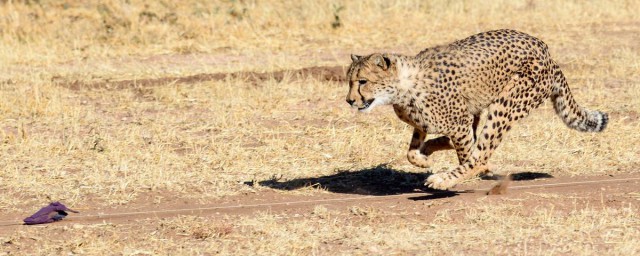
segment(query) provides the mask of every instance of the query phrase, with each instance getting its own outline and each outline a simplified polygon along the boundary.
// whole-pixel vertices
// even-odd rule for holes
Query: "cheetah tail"
[[[557,65],[556,65],[554,76],[555,84],[551,97],[554,104],[554,109],[568,127],[584,132],[598,132],[602,131],[606,128],[608,121],[608,114],[600,111],[587,109],[582,107],[577,104],[571,93],[565,78],[563,74]]]

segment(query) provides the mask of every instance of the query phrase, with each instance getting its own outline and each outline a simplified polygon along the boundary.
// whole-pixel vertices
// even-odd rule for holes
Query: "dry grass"
[[[120,252],[127,255],[148,255],[161,254],[184,255],[207,254],[240,255],[252,254],[263,255],[335,255],[406,254],[451,255],[488,254],[495,255],[518,254],[550,255],[579,254],[636,255],[639,251],[640,224],[637,205],[617,208],[585,206],[574,200],[572,210],[564,211],[556,209],[554,204],[541,204],[532,209],[515,202],[505,201],[482,202],[470,204],[453,203],[451,209],[438,211],[434,221],[424,221],[419,214],[411,212],[399,212],[389,209],[371,215],[365,208],[332,210],[322,209],[300,214],[279,214],[261,213],[251,217],[220,217],[210,218],[183,216],[166,219],[147,219],[128,224],[73,225],[26,229],[0,239],[5,248],[40,254],[92,254],[96,252]],[[41,238],[40,233],[52,233],[66,239],[54,240]],[[36,247],[30,247],[33,239],[40,244]]]
[[[611,113],[610,128],[601,134],[579,133],[566,128],[547,103],[514,128],[492,159],[501,172],[537,171],[559,176],[638,172],[640,153],[639,123],[640,113],[640,27],[635,10],[640,8],[637,1],[430,1],[280,1],[182,1],[0,1],[0,173],[0,215],[27,214],[47,201],[58,200],[79,208],[100,209],[117,205],[156,204],[181,199],[202,203],[218,198],[270,189],[261,186],[249,187],[243,182],[273,179],[289,180],[360,170],[383,164],[402,172],[423,173],[404,159],[411,131],[385,107],[367,116],[350,111],[343,100],[347,85],[310,78],[293,77],[256,83],[242,78],[184,84],[167,81],[155,86],[125,88],[120,90],[85,88],[73,91],[63,85],[76,81],[109,81],[129,79],[175,77],[204,73],[240,71],[268,71],[327,65],[348,65],[348,54],[387,50],[408,53],[490,29],[513,28],[529,32],[545,40],[564,71],[580,104]],[[348,217],[326,218],[280,219],[272,214],[229,220],[232,228],[197,224],[202,220],[185,217],[151,222],[150,230],[108,225],[43,228],[3,237],[7,249],[25,248],[25,237],[63,232],[69,240],[37,240],[47,244],[33,251],[39,254],[75,251],[92,254],[112,248],[125,254],[239,253],[256,252],[267,254],[323,254],[328,244],[352,253],[407,254],[429,252],[547,253],[539,249],[552,245],[556,253],[589,254],[604,248],[615,254],[633,254],[638,251],[636,206],[622,209],[583,208],[563,217],[545,206],[526,214],[518,204],[494,206],[459,206],[467,211],[462,221],[454,221],[443,211],[444,222],[358,220],[352,223]],[[453,167],[454,153],[437,153],[436,169]],[[323,190],[313,189],[282,193],[317,193]],[[367,208],[351,209],[362,214]]]
[[[625,40],[638,38],[632,31],[637,25],[635,1],[615,1],[583,3],[579,1],[565,1],[561,4],[550,1],[493,1],[481,4],[470,1],[372,1],[368,2],[314,1],[281,1],[277,3],[254,1],[189,1],[171,2],[123,1],[96,1],[59,2],[53,1],[11,1],[0,8],[3,46],[0,63],[2,67],[11,67],[2,72],[2,77],[11,79],[40,75],[45,77],[58,76],[75,79],[117,79],[162,76],[168,74],[241,70],[267,70],[345,62],[344,54],[350,52],[368,53],[375,49],[392,49],[415,53],[426,46],[448,42],[483,30],[507,27],[534,33],[549,43],[556,52],[571,47],[574,52],[559,54],[555,57],[564,62],[588,58],[594,62],[604,56],[615,54],[638,54],[635,44],[627,44]],[[335,20],[335,13],[340,18],[341,26],[334,30],[331,25]],[[605,45],[616,51],[599,52],[597,46]]]

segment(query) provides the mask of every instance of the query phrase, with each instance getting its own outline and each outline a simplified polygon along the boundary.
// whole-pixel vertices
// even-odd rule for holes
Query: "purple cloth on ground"
[[[63,219],[63,218],[69,214],[64,211],[68,211],[78,213],[78,211],[71,210],[61,203],[59,202],[52,202],[48,206],[44,207],[34,214],[28,218],[24,219],[24,223],[28,225],[41,224],[49,223]]]

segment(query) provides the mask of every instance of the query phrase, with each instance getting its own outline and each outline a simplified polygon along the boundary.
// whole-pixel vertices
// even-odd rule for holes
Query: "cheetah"
[[[572,95],[565,78],[557,63],[551,58],[546,44],[538,38],[519,31],[504,29],[483,32],[449,44],[426,49],[415,56],[383,53],[376,53],[366,56],[351,55],[352,62],[347,73],[349,89],[346,99],[347,103],[363,112],[370,112],[375,106],[392,105],[395,113],[400,119],[414,128],[407,155],[408,161],[416,166],[426,168],[434,164],[429,156],[437,150],[455,149],[460,165],[447,171],[431,174],[424,184],[433,189],[449,189],[464,180],[488,171],[488,160],[516,121],[525,117],[545,100],[550,98],[556,112],[568,127],[584,132],[601,132],[607,127],[608,114],[579,106]],[[444,136],[425,141],[427,134],[440,134]],[[479,127],[480,117],[483,112],[484,127]]]

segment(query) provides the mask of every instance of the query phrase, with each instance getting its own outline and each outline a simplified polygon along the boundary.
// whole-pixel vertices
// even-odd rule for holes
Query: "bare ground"
[[[450,191],[425,190],[420,181],[428,175],[399,172],[382,166],[374,168],[355,172],[281,182],[272,180],[261,181],[256,184],[251,181],[244,183],[253,189],[243,195],[231,196],[203,204],[183,199],[175,200],[170,199],[158,205],[148,198],[142,198],[137,202],[129,204],[125,207],[82,209],[80,214],[72,214],[66,220],[49,225],[67,225],[72,224],[87,225],[103,223],[130,224],[152,223],[164,218],[186,215],[200,216],[214,219],[219,216],[253,215],[264,212],[302,217],[310,215],[315,207],[322,206],[335,211],[353,211],[354,207],[373,209],[381,214],[390,216],[386,221],[404,221],[406,217],[400,213],[412,215],[413,220],[432,221],[438,212],[445,210],[454,210],[461,205],[488,204],[499,203],[506,200],[517,201],[526,208],[533,208],[540,205],[553,205],[554,209],[563,212],[569,212],[576,209],[576,205],[615,208],[633,206],[640,207],[640,195],[637,190],[640,183],[640,174],[613,174],[584,177],[555,177],[542,173],[515,173],[505,195],[487,195],[487,191],[498,183],[490,177],[460,185]],[[39,226],[22,226],[20,219],[29,216],[30,210],[23,213],[6,216],[1,223],[0,235],[6,235],[20,230],[31,229]],[[316,188],[303,195],[284,192],[309,188]],[[166,194],[166,198],[171,198],[171,194]],[[34,212],[38,209],[29,209]]]

